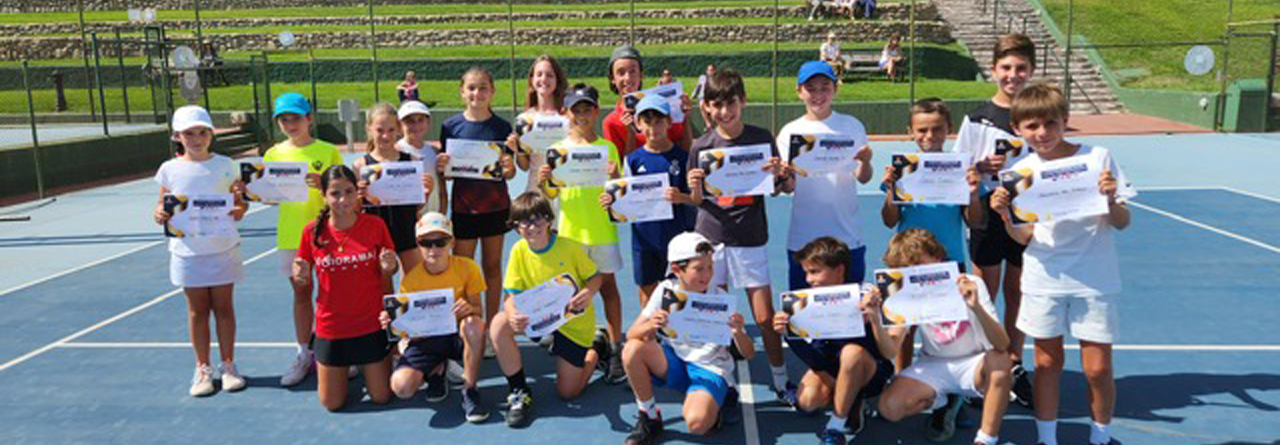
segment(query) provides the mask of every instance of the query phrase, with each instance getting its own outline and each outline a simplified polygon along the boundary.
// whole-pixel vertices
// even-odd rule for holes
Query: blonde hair
[[[885,265],[891,267],[905,267],[922,264],[927,256],[940,260],[949,259],[945,248],[938,241],[931,232],[921,229],[909,229],[897,234],[890,239],[888,248],[882,259]]]
[[[1069,115],[1069,105],[1061,89],[1057,86],[1041,82],[1037,82],[1030,85],[1019,92],[1013,97],[1011,112],[1011,123],[1016,126],[1018,122],[1038,118],[1049,120],[1065,120]]]
[[[394,106],[387,102],[377,102],[368,109],[365,114],[366,130],[370,127],[377,118],[384,116],[388,116],[397,122],[396,128],[399,130],[400,127],[398,117],[397,110]],[[376,137],[368,131],[366,131],[366,148],[367,152],[371,152],[375,149]]]

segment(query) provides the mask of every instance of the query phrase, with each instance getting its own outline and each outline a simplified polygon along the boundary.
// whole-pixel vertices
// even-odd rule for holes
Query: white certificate
[[[608,179],[607,167],[609,150],[608,146],[598,145],[582,145],[580,146],[566,146],[548,149],[546,153],[546,162],[552,169],[551,187],[568,187],[603,186]]]
[[[669,84],[656,86],[652,88],[633,93],[628,96],[634,97],[637,102],[647,96],[652,95],[656,95],[664,98],[668,103],[670,107],[670,116],[673,123],[680,123],[685,121],[685,116],[682,107],[681,97],[683,93],[683,84],[679,80]]]
[[[164,232],[167,237],[183,238],[232,237],[236,235],[235,220],[230,214],[234,207],[234,196],[229,193],[218,193],[214,194],[166,194],[163,199],[164,211],[172,215],[164,227]]]
[[[628,177],[609,181],[605,187],[605,192],[610,194],[613,200],[608,212],[611,221],[617,223],[635,223],[670,220],[674,218],[673,204],[665,199],[665,191],[670,187],[668,173],[657,173],[653,174]]]
[[[880,269],[875,271],[876,284],[879,288],[883,299],[882,310],[882,320],[885,327],[904,326],[968,320],[968,311],[956,281],[959,276],[958,265],[954,262],[939,263],[898,269]]]
[[[898,178],[893,191],[893,202],[901,204],[938,204],[967,205],[970,200],[969,188],[966,176],[970,158],[966,153],[911,153],[907,154],[893,154],[892,165]]]
[[[830,134],[802,135],[797,134],[791,136],[788,158],[795,169],[797,176],[803,177],[818,176],[831,173],[852,175],[853,170],[856,165],[855,155],[864,142],[848,136]]]
[[[423,163],[416,161],[405,161],[403,162],[383,162],[376,164],[363,166],[360,173],[361,179],[368,182],[367,196],[368,206],[415,205],[425,204],[425,189],[422,183]]]
[[[256,201],[273,203],[288,202],[304,202],[309,200],[309,193],[305,178],[309,172],[307,162],[286,162],[280,161],[264,162],[260,158],[243,161],[240,165],[241,179],[246,188],[245,199],[249,201]]]
[[[728,346],[732,341],[732,331],[729,325],[730,318],[736,311],[736,297],[726,293],[712,294],[704,294],[664,288],[661,307],[669,313],[667,325],[661,332],[667,339],[695,343],[709,343]]]
[[[453,309],[455,298],[453,289],[447,288],[419,292],[389,295],[383,297],[384,309],[392,319],[388,332],[389,338],[421,338],[448,335],[457,333],[457,321],[453,313]]]
[[[554,144],[566,138],[569,126],[569,120],[562,116],[550,115],[532,115],[516,122],[516,129],[519,136],[521,151],[527,154],[543,152]]]
[[[465,178],[496,181],[503,181],[504,177],[500,160],[505,148],[501,142],[461,139],[449,139],[446,144],[446,153],[450,156],[445,175],[454,178]]]
[[[568,307],[571,299],[578,291],[578,287],[573,277],[568,274],[563,274],[531,289],[524,291],[513,297],[516,310],[529,318],[529,324],[524,333],[528,337],[534,338],[543,337],[551,334],[567,322],[581,313],[573,312]]]
[[[1000,173],[1002,186],[1013,195],[1011,215],[1015,225],[1071,219],[1107,214],[1109,210],[1106,196],[1100,193],[1098,183],[1103,167],[1098,155],[1091,154],[1084,156],[1077,156],[1045,162],[1034,169],[1005,170]]]
[[[1010,167],[1033,152],[1025,144],[1023,140],[999,128],[988,124],[970,121],[966,118],[959,131],[954,148],[956,152],[969,154],[971,164],[975,163],[993,155],[1005,155],[1004,167]],[[998,173],[983,175],[982,182],[986,193],[994,190],[999,184]]]
[[[826,339],[843,339],[865,337],[864,315],[859,306],[862,294],[862,286],[855,284],[792,291],[782,294],[782,309],[789,315],[788,336],[795,338]]]
[[[704,182],[706,193],[712,197],[758,196],[769,194],[774,190],[773,173],[764,169],[772,155],[770,144],[759,144],[732,148],[704,149],[699,154],[699,167],[705,171],[706,177]]]

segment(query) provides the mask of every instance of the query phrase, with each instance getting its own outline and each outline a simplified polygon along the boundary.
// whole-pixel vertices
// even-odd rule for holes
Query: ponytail
[[[327,226],[330,212],[330,208],[326,205],[320,211],[317,218],[314,223],[312,244],[314,248],[318,249],[323,246],[321,239],[325,226]]]

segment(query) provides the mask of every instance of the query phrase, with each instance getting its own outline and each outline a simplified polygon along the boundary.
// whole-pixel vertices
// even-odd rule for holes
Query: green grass
[[[1227,21],[1227,2],[1206,2],[1198,0],[1121,1],[1110,0],[1074,0],[1073,34],[1082,35],[1093,45],[1153,42],[1196,41],[1217,41],[1223,37]],[[1212,73],[1199,76],[1188,75],[1183,67],[1183,59],[1190,46],[1177,45],[1163,47],[1098,49],[1109,69],[1130,71],[1135,75],[1122,80],[1125,87],[1208,91],[1217,91],[1221,86]],[[1269,39],[1256,37],[1234,38],[1230,47],[1230,79],[1265,78]],[[1272,19],[1280,10],[1280,0],[1235,0],[1232,20],[1236,22]],[[1067,25],[1068,0],[1041,0],[1063,32]],[[1216,61],[1215,71],[1223,68],[1223,46],[1213,46]],[[1270,26],[1240,29],[1245,32],[1270,32]]]
[[[921,79],[916,84],[917,97],[937,96],[949,99],[980,98],[990,97],[994,92],[994,86],[984,82]],[[909,85],[905,83],[891,84],[881,80],[846,84],[840,90],[836,101],[883,101],[906,100],[909,96]],[[357,98],[362,104],[374,103],[373,85],[368,82],[319,84],[317,101],[323,109],[335,108],[337,99]],[[214,111],[253,110],[253,93],[250,86],[234,86],[210,89],[210,106]],[[421,81],[420,90],[424,100],[437,102],[436,107],[457,109],[462,107],[456,81]],[[747,78],[748,101],[756,103],[772,101],[774,87],[772,78]],[[24,91],[0,91],[0,113],[27,113],[27,103]],[[129,89],[129,102],[132,112],[139,115],[150,113],[152,105],[149,90],[140,87]],[[498,108],[510,107],[512,103],[512,83],[510,79],[501,79],[497,82],[494,106]],[[88,101],[85,90],[69,90],[66,95],[71,112],[89,112]],[[55,97],[52,90],[33,91],[36,111],[42,113],[53,112]],[[288,92],[296,92],[310,96],[310,85],[305,83],[273,83],[270,90],[273,96]],[[777,88],[780,102],[798,102],[791,77],[779,78]],[[596,86],[602,94],[601,103],[614,103],[618,98],[607,89],[607,80],[603,78],[572,79]],[[123,112],[122,92],[119,88],[106,90],[108,111],[112,113]],[[394,100],[396,81],[380,82],[380,100]],[[692,89],[692,79],[685,79],[686,89]],[[523,94],[523,84],[518,80],[519,92]]]

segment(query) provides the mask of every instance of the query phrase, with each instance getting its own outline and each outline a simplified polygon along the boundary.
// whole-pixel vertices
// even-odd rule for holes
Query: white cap
[[[409,116],[416,114],[422,114],[431,117],[431,112],[428,106],[419,101],[411,100],[403,103],[400,107],[397,114],[398,119],[402,120]]]
[[[172,125],[174,132],[181,132],[194,127],[204,127],[212,130],[214,127],[209,113],[203,107],[192,105],[187,105],[179,108],[174,111]]]
[[[451,221],[444,215],[438,212],[428,212],[420,218],[415,227],[415,238],[423,236],[432,233],[443,233],[449,236],[453,236]]]
[[[715,246],[703,236],[695,232],[684,232],[674,237],[669,243],[668,248],[667,259],[669,263],[674,263],[694,258],[711,253],[715,250]]]

